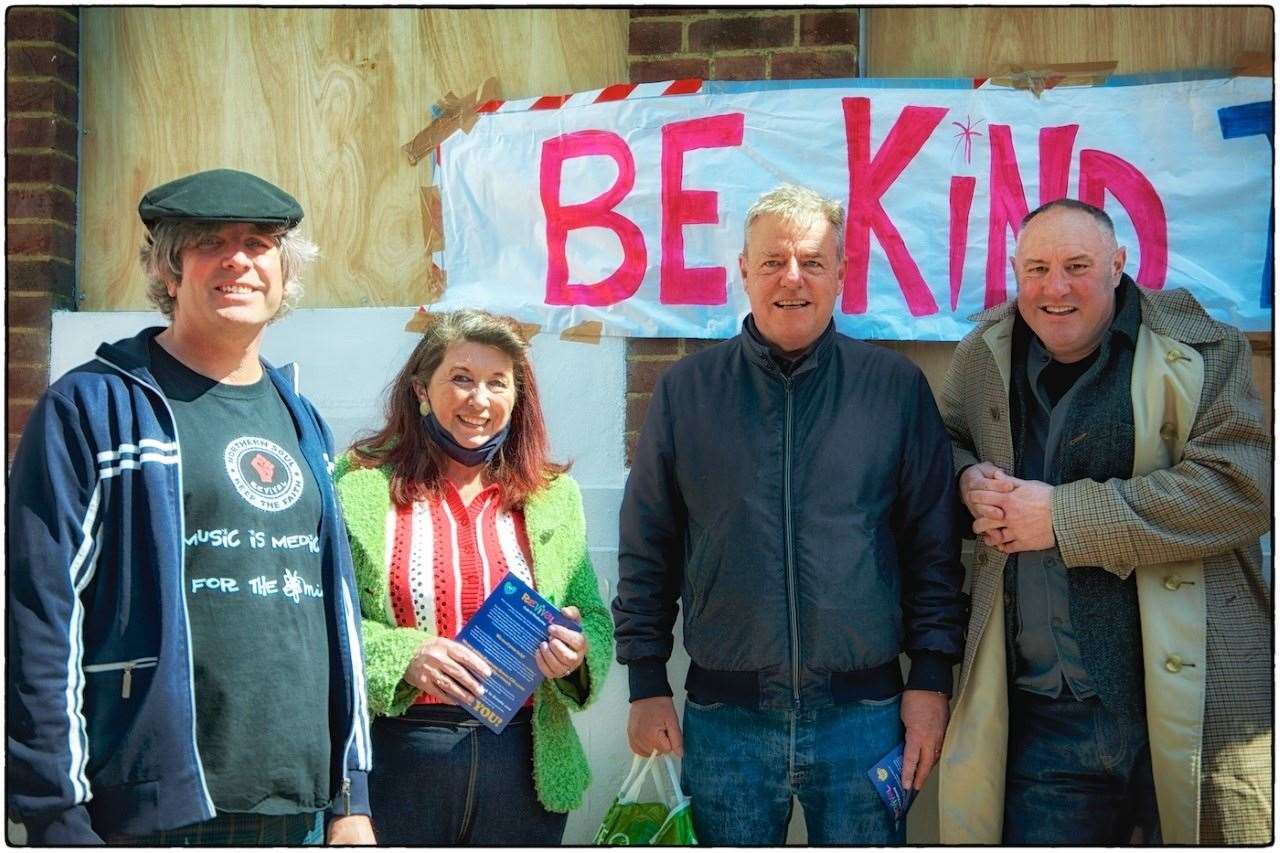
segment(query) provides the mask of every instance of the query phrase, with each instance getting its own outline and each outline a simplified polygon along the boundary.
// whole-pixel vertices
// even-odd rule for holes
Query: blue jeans
[[[899,695],[887,700],[869,700],[803,712],[749,709],[722,703],[702,705],[686,700],[683,725],[685,753],[682,785],[692,800],[693,819],[699,842],[709,846],[784,845],[791,815],[793,794],[802,803],[809,844],[902,844],[905,839],[905,822],[896,824],[865,772],[903,739]]]
[[[1010,690],[1010,731],[1005,798],[1003,844],[1119,846],[1130,843],[1136,828],[1143,844],[1161,843],[1146,723],[1144,718],[1126,719],[1107,711],[1096,697],[1077,702],[1067,691],[1055,700],[1016,689]]]
[[[374,766],[369,778],[371,816],[379,846],[559,846],[568,815],[547,811],[537,799],[533,781],[532,734],[529,709],[522,710],[500,735],[496,735],[459,709],[416,706],[399,718],[376,717],[371,728]]]

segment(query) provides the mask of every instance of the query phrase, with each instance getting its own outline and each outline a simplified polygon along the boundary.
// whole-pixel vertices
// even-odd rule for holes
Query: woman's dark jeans
[[[567,815],[546,810],[536,798],[533,780],[531,709],[523,709],[500,735],[495,735],[460,709],[451,707],[415,706],[400,718],[375,717],[372,728],[374,768],[369,775],[369,789],[372,820],[379,845],[390,846],[482,845],[487,846],[556,846],[561,843]]]

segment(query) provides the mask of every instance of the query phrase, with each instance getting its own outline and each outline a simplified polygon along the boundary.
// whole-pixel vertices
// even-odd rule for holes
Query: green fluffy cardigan
[[[588,555],[580,491],[574,480],[562,474],[527,500],[524,511],[537,591],[558,606],[577,606],[588,643],[585,664],[588,695],[580,701],[576,689],[559,681],[545,681],[535,690],[532,726],[534,777],[538,798],[549,811],[567,812],[580,806],[591,776],[585,754],[568,713],[586,707],[598,694],[613,658],[612,620],[600,597],[596,576]],[[348,529],[360,595],[368,701],[373,714],[396,716],[403,714],[421,693],[401,677],[431,631],[397,627],[388,609],[388,578],[385,546],[387,513],[391,509],[389,491],[390,469],[355,467],[349,456],[342,456],[335,469],[335,483]]]

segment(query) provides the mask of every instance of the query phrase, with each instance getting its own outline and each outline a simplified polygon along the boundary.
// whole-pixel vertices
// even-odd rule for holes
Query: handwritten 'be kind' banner
[[[1271,328],[1272,81],[1258,77],[1051,89],[1038,99],[1026,91],[998,88],[883,88],[862,84],[645,98],[558,109],[498,113],[481,118],[469,134],[457,133],[442,145],[439,174],[444,212],[446,295],[439,307],[484,307],[558,332],[589,320],[602,321],[606,335],[729,337],[749,308],[737,268],[744,214],[756,196],[783,182],[806,185],[847,205],[846,273],[835,316],[839,330],[861,338],[957,340],[972,326],[965,317],[1009,298],[1015,287],[1008,261],[1022,215],[1041,203],[1068,195],[1103,207],[1112,215],[1133,276],[1147,288],[1187,287],[1216,317],[1251,331]]]

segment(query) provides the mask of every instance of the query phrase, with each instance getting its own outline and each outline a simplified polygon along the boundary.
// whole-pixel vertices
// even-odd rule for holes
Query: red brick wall
[[[51,312],[56,308],[74,308],[76,236],[79,44],[78,10],[73,7],[12,7],[6,14],[6,226],[7,455],[10,459],[34,401],[48,384]]]
[[[630,82],[649,82],[685,78],[724,80],[783,79],[857,76],[858,16],[854,9],[770,9],[742,10],[727,8],[717,9],[657,8],[631,11],[629,39]],[[657,377],[674,362],[706,343],[687,339],[628,339],[625,444],[628,465]],[[730,270],[731,286],[739,276],[733,258],[725,260]]]

